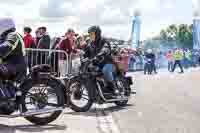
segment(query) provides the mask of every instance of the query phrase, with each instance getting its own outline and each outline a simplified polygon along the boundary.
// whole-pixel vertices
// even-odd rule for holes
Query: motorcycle
[[[50,69],[51,68],[47,65],[39,65],[32,68],[29,74],[26,74],[26,72],[22,72],[17,74],[18,75],[10,75],[9,77],[5,77],[1,78],[0,95],[0,117],[10,118],[23,117],[27,120],[34,124],[39,125],[45,125],[55,120],[59,117],[62,112],[65,100],[63,94],[63,87],[61,82],[53,77],[51,73],[49,73]]]
[[[152,59],[148,58],[147,57],[146,62],[144,66],[144,74],[146,74],[146,71],[150,76],[152,74],[153,68],[153,63]]]
[[[98,66],[94,65],[93,64],[93,60],[86,58],[81,57],[80,61],[81,61],[80,71],[77,75],[73,75],[69,80],[69,83],[68,88],[70,91],[69,97],[70,107],[71,109],[77,112],[85,112],[89,110],[93,104],[93,103],[97,103],[101,104],[106,103],[114,103],[118,106],[123,106],[127,105],[131,92],[132,78],[130,77],[126,77],[124,72],[120,71],[115,63],[115,68],[116,72],[112,74],[114,74],[116,78],[116,82],[117,88],[113,89],[114,88],[108,88],[106,84],[107,84],[103,76],[103,74],[101,70]],[[114,93],[115,89],[116,89],[120,92],[118,96]],[[85,101],[84,103],[82,102]]]

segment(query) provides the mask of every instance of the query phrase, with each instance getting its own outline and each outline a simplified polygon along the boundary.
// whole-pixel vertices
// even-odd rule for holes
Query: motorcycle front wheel
[[[93,104],[93,101],[89,95],[89,92],[87,87],[86,86],[85,84],[80,81],[76,79],[72,79],[69,84],[70,93],[70,97],[69,99],[70,103],[70,107],[73,111],[78,112],[86,112],[90,109]]]
[[[31,79],[25,82],[21,88],[23,90],[22,99],[22,108],[23,112],[29,112],[27,111],[33,112],[35,111],[36,112],[42,109],[47,109],[45,110],[52,109],[59,107],[63,107],[65,102],[63,88],[62,90],[62,85],[59,84],[61,83],[55,80],[57,79],[49,78],[45,78],[43,79],[37,80],[37,82],[35,82]],[[60,109],[59,111],[55,111],[50,113],[35,115],[25,117],[25,119],[29,121],[34,124],[39,125],[46,125],[52,122],[58,118],[62,112]]]

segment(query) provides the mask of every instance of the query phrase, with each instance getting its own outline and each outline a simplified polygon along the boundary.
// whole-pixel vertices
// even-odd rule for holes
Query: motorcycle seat
[[[40,72],[51,72],[51,66],[47,64],[43,64],[41,65],[35,65],[35,66],[31,68],[31,72],[37,72],[35,73]]]

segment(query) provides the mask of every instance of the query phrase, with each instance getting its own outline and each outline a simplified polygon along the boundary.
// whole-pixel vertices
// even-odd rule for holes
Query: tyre
[[[74,80],[72,79],[69,84],[70,93],[69,97],[70,96],[69,100],[70,104],[70,108],[74,111],[77,112],[87,112],[91,107],[93,103],[93,100],[90,98],[88,90],[85,85],[81,81],[74,79]],[[85,103],[81,103],[84,101],[85,101]]]
[[[50,105],[54,107],[54,108],[59,107],[63,107],[65,102],[64,95],[62,94],[64,94],[61,83],[55,79],[51,78],[47,79],[48,78],[42,78],[44,79],[37,80],[37,83],[30,79],[23,84],[21,88],[23,90],[22,99],[22,108],[23,112],[35,110],[33,111],[37,111],[39,109],[44,109]],[[49,113],[44,116],[36,115],[26,117],[24,118],[34,124],[39,125],[45,125],[52,122],[58,118],[62,112],[63,111],[56,111]],[[54,101],[56,103],[49,103],[48,101],[50,98],[50,101]],[[27,100],[31,100],[28,103],[27,102],[26,104]],[[33,107],[33,108],[30,107],[34,106]],[[54,97],[55,99],[52,98]],[[30,105],[27,104],[29,103]],[[49,109],[51,108],[46,108]]]

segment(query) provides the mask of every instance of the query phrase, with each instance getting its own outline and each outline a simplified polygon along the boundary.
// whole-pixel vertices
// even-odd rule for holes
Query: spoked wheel
[[[70,91],[70,103],[71,109],[77,112],[84,112],[88,111],[91,107],[93,103],[91,99],[88,94],[88,89],[84,86],[86,85],[82,84],[77,80],[73,80],[73,82],[72,80],[69,87]]]
[[[64,98],[63,91],[60,84],[53,79],[40,79],[38,83],[34,83],[29,81],[29,83],[25,84],[23,90],[25,89],[26,91],[27,92],[23,93],[23,101],[22,106],[23,112],[35,112],[43,110],[45,111],[47,110],[51,110],[55,109],[59,107],[63,107],[64,105]],[[58,111],[54,111],[50,113],[41,114],[37,115],[34,115],[26,117],[24,118],[31,122],[37,125],[45,125],[53,121],[58,118],[62,111],[60,110]]]

